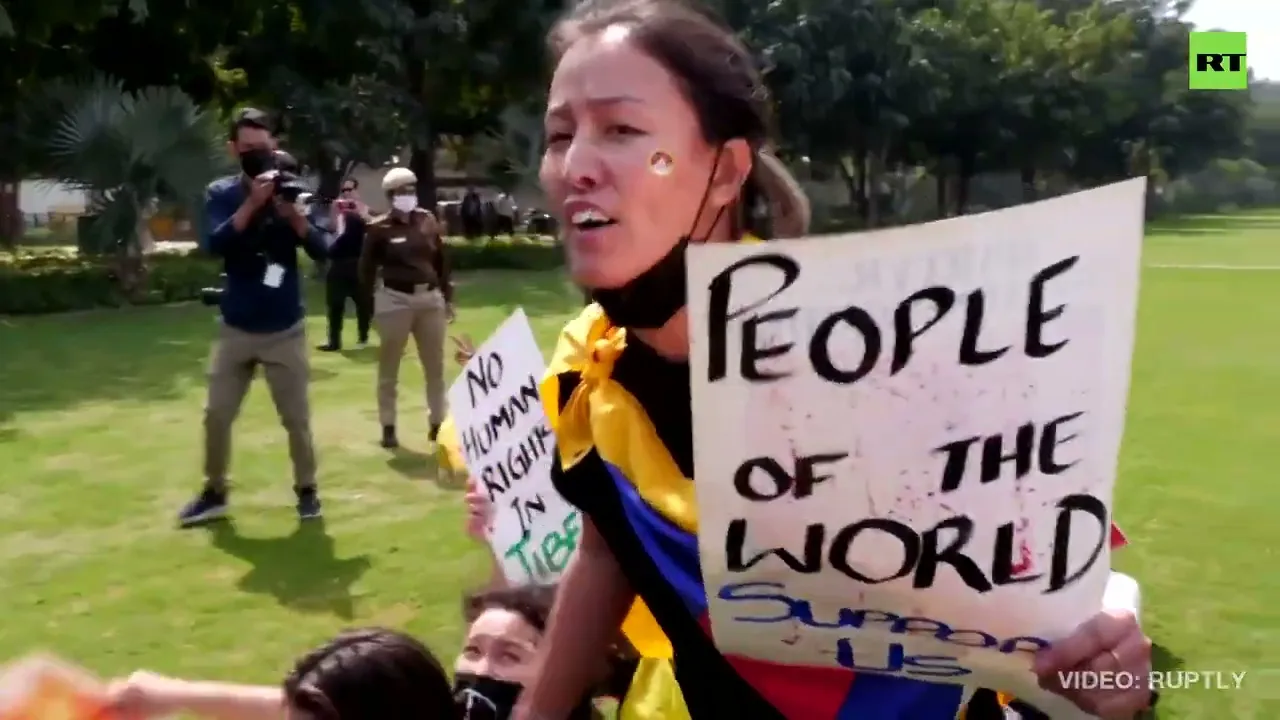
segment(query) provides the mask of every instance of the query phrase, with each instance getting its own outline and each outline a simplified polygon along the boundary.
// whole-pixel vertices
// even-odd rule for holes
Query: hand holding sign
[[[468,478],[464,498],[468,514],[466,525],[466,531],[467,535],[478,542],[485,543],[492,529],[493,509],[492,504],[486,496],[480,492],[474,478]]]
[[[1108,610],[1098,614],[1070,635],[1037,655],[1034,668],[1042,687],[1070,699],[1080,707],[1101,718],[1128,718],[1149,706],[1151,689],[1140,683],[1134,687],[1086,689],[1064,687],[1062,681],[1069,671],[1083,669],[1096,673],[1128,673],[1131,677],[1148,678],[1152,669],[1151,642],[1142,631],[1133,612]]]

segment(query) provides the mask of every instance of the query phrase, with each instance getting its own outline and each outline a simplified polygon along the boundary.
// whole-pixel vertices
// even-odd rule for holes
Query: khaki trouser
[[[385,426],[396,424],[397,389],[399,369],[409,338],[413,338],[425,377],[429,422],[434,425],[443,421],[446,413],[446,388],[444,382],[444,353],[447,330],[447,307],[443,296],[438,289],[420,285],[412,295],[379,285],[374,297],[374,320],[380,339],[380,348],[377,387],[377,398],[380,423]]]
[[[287,433],[296,489],[315,487],[316,462],[310,425],[309,398],[309,360],[304,325],[300,323],[286,331],[259,334],[246,332],[223,324],[214,348],[209,370],[208,395],[205,411],[205,479],[211,489],[225,492],[231,451],[231,430],[258,366],[262,366],[271,396],[281,422]]]

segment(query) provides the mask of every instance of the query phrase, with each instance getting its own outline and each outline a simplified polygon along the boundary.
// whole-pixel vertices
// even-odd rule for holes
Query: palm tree
[[[231,161],[224,149],[219,121],[175,87],[154,87],[128,93],[117,80],[98,76],[87,81],[55,84],[48,88],[42,103],[32,111],[45,119],[34,124],[47,130],[44,177],[87,192],[92,218],[85,229],[95,247],[113,248],[118,262],[117,277],[128,295],[140,289],[145,269],[143,246],[150,240],[147,223],[159,207],[174,209],[188,218],[200,218],[205,188],[210,181],[230,170]]]
[[[485,166],[500,171],[505,188],[518,194],[536,197],[540,195],[539,174],[543,149],[543,126],[541,113],[530,109],[529,105],[510,105],[500,113],[498,127],[489,131],[475,149]]]

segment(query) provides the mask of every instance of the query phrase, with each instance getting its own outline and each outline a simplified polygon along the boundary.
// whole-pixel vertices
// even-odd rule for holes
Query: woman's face
[[[715,150],[702,139],[697,116],[673,76],[660,64],[630,43],[627,28],[616,26],[574,42],[557,67],[550,88],[545,124],[547,146],[539,175],[552,208],[562,224],[571,275],[577,284],[590,288],[608,289],[622,286],[664,257],[681,236],[689,234],[715,163]],[[714,198],[702,215],[715,216]]]
[[[455,673],[464,673],[522,684],[532,679],[536,647],[542,634],[517,613],[499,608],[490,608],[481,613],[471,625],[461,653],[455,662]]]

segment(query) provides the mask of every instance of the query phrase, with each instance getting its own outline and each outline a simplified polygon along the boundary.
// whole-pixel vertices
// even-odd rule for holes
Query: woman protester
[[[591,671],[622,627],[643,656],[670,658],[691,717],[826,720],[844,716],[949,720],[962,709],[964,688],[899,677],[833,672],[727,657],[717,649],[706,627],[706,594],[698,567],[697,516],[694,492],[684,253],[690,244],[749,240],[763,214],[778,237],[804,234],[809,208],[791,176],[767,151],[767,93],[748,53],[729,31],[704,14],[672,0],[635,0],[621,3],[579,5],[555,26],[549,39],[556,64],[545,117],[546,148],[540,173],[544,191],[561,218],[569,270],[575,283],[590,289],[595,303],[566,326],[541,392],[559,445],[552,476],[557,488],[585,517],[580,549],[563,577],[537,677],[521,697],[516,719],[563,718],[589,684]],[[1058,670],[1131,671],[1143,678],[1150,667],[1150,645],[1130,609],[1104,611],[1036,658],[1035,669],[1043,685],[1102,717],[1130,717],[1152,701],[1148,690],[1067,690],[1057,683]]]

